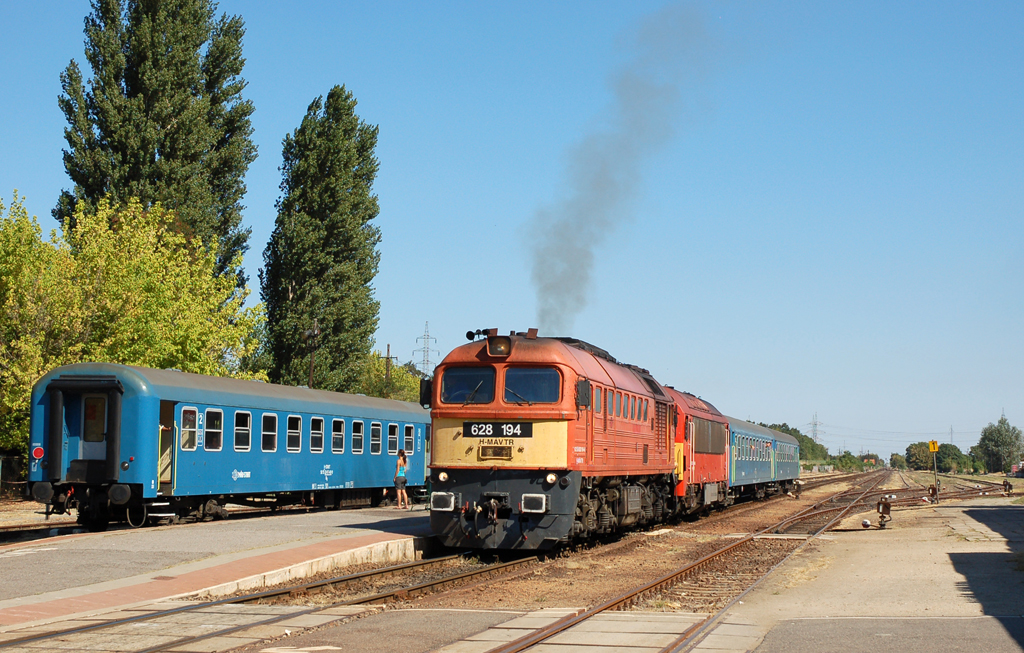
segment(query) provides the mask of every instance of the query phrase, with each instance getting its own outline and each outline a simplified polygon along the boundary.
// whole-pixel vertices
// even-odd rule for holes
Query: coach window
[[[362,454],[364,447],[364,423],[361,421],[353,421],[352,426],[352,454]]]
[[[391,423],[388,427],[388,455],[397,455],[399,447],[398,444],[398,437],[399,429],[398,424]]]
[[[236,412],[234,420],[234,451],[249,451],[251,446],[251,414],[247,412]]]
[[[193,408],[184,408],[182,412],[181,443],[181,449],[189,451],[195,450],[197,445],[197,409]]]
[[[379,455],[382,450],[382,427],[381,423],[373,422],[371,424],[371,438],[370,451],[371,455]]]
[[[209,409],[206,412],[206,418],[204,449],[208,451],[219,451],[222,449],[223,429],[223,415],[221,410]]]
[[[323,451],[324,439],[324,419],[320,417],[313,417],[310,422],[310,451],[313,453],[319,453]]]
[[[405,431],[404,438],[404,449],[407,455],[411,455],[414,453],[415,443],[414,432],[415,434],[415,429],[413,425],[406,425],[404,431]]]
[[[264,413],[262,417],[262,430],[261,449],[265,452],[276,452],[277,446],[277,415],[272,413]]]
[[[332,423],[332,453],[339,454],[344,453],[345,447],[345,421],[341,419],[334,419]]]
[[[302,417],[294,415],[289,415],[287,419],[287,429],[286,450],[293,453],[301,451],[301,435]]]

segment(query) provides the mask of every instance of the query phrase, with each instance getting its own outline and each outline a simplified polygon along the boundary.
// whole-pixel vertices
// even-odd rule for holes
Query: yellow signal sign
[[[937,442],[938,441],[933,440],[929,442],[929,451],[934,453],[938,451],[939,450],[939,446]]]

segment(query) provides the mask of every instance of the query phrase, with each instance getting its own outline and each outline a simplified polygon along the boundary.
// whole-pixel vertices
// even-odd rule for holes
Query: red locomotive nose
[[[33,449],[32,454],[33,458],[37,459],[41,459],[44,455],[44,449],[41,447],[37,447]]]

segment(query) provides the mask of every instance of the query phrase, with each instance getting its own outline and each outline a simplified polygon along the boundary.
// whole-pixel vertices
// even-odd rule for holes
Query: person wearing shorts
[[[398,509],[403,509],[403,503],[405,509],[411,509],[407,495],[406,490],[407,481],[406,472],[408,465],[406,454],[403,448],[398,451],[398,459],[396,465],[396,472],[394,480],[397,496]]]

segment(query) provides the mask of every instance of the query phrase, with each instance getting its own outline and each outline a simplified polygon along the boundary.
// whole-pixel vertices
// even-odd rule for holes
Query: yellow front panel
[[[464,419],[434,419],[433,427],[431,465],[443,466],[567,468],[568,421],[532,421],[533,436],[528,438],[484,437],[467,437],[463,432]],[[469,420],[474,421],[494,421],[490,420]],[[507,420],[512,422],[521,420]]]

